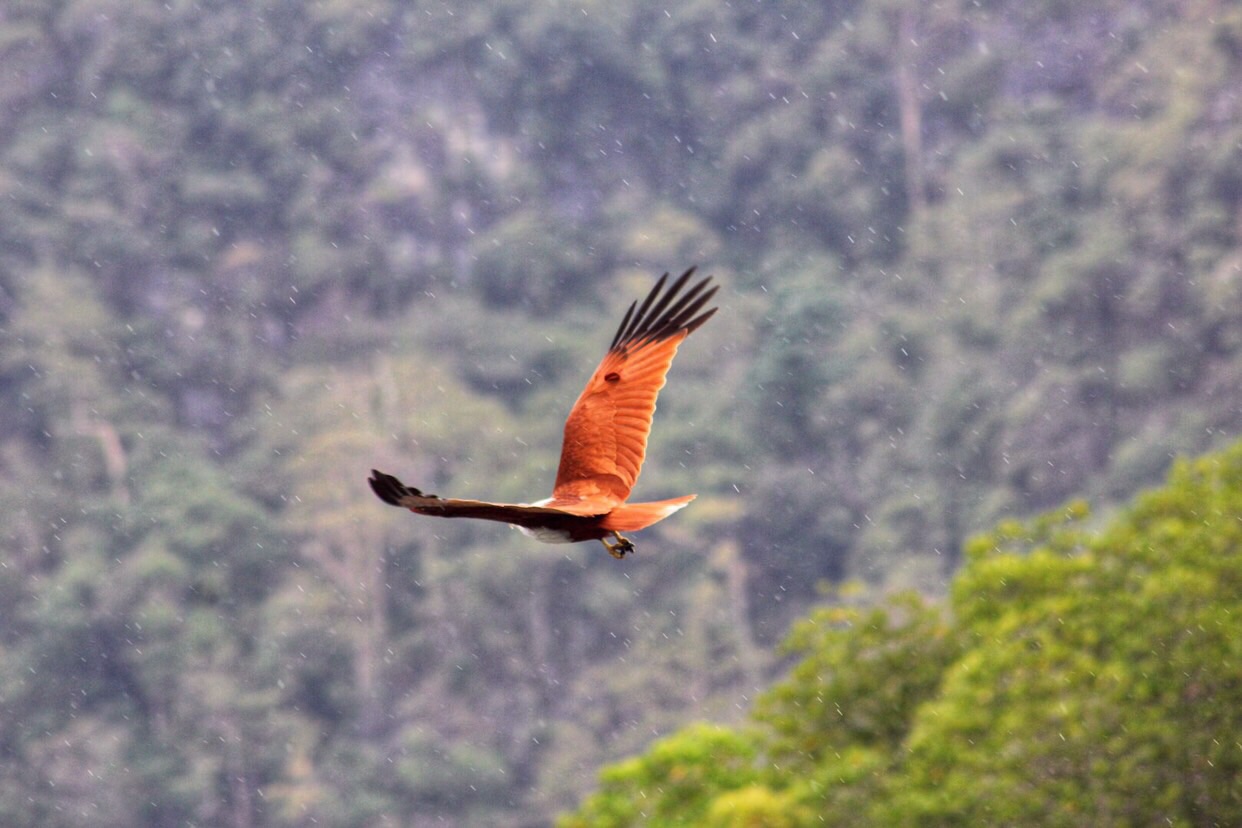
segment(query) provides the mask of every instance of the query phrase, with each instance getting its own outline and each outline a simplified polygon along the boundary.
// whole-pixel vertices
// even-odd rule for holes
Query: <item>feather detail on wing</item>
[[[716,307],[699,313],[716,292],[716,288],[707,289],[712,277],[705,278],[681,294],[695,269],[691,267],[664,292],[668,274],[663,275],[639,307],[636,301],[627,312],[608,351],[572,409],[565,426],[561,459],[553,492],[555,501],[572,502],[582,500],[612,507],[626,500],[641,471],[657,397],[680,343],[715,313]]]
[[[554,499],[538,505],[494,503],[474,500],[443,498],[406,486],[394,476],[372,470],[372,476],[368,481],[375,494],[387,504],[408,509],[419,514],[450,518],[470,518],[497,521],[523,526],[545,526],[552,520],[576,517],[598,516],[607,512],[610,507],[592,511],[597,505],[579,500],[575,500],[561,504]]]

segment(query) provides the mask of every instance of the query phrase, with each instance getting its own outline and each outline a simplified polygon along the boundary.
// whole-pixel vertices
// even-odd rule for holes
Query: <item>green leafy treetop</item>
[[[1007,523],[969,543],[967,565],[953,584],[950,619],[917,597],[905,596],[873,610],[823,609],[797,625],[786,646],[803,656],[787,677],[761,698],[749,726],[732,732],[696,725],[668,738],[646,754],[603,770],[600,789],[561,825],[1017,825],[1221,825],[1242,823],[1242,553],[1242,451],[1241,444],[1219,454],[1177,464],[1164,488],[1140,496],[1132,507],[1095,531],[1084,526],[1087,510],[1079,504],[1027,524]]]

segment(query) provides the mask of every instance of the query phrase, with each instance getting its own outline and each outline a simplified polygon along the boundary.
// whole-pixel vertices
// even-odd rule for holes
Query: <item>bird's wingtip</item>
[[[383,502],[395,506],[402,506],[400,500],[408,496],[421,497],[436,497],[432,495],[426,495],[418,489],[406,485],[394,476],[372,469],[368,482],[372,490]]]
[[[699,268],[695,265],[688,268],[667,289],[663,288],[669,276],[668,272],[664,273],[640,304],[636,302],[627,312],[612,341],[611,349],[623,348],[629,344],[645,341],[657,341],[683,332],[688,335],[708,320],[718,309],[713,307],[702,313],[702,309],[715,295],[719,287],[711,285],[713,277],[708,275],[683,292],[683,289]]]
[[[396,477],[372,469],[371,476],[368,480],[370,487],[379,499],[390,505],[399,506],[399,498],[406,493],[406,489]]]

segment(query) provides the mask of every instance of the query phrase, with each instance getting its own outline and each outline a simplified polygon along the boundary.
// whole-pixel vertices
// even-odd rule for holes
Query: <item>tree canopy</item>
[[[795,626],[784,647],[798,658],[787,676],[762,695],[744,727],[691,725],[658,742],[642,755],[604,768],[597,790],[561,826],[708,825],[712,826],[853,824],[884,825],[1221,825],[1242,820],[1242,750],[1231,735],[1242,729],[1242,641],[1237,634],[1242,602],[1242,443],[1222,453],[1177,464],[1164,488],[1144,494],[1121,513],[1100,521],[1078,503],[1027,523],[1011,521],[973,539],[946,608],[907,593],[875,608],[820,608]]]

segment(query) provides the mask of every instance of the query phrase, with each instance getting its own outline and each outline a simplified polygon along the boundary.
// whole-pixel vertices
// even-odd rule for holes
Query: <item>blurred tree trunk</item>
[[[917,62],[914,52],[917,46],[916,36],[917,32],[915,7],[908,5],[899,12],[896,82],[904,160],[906,187],[910,212],[915,222],[924,214],[927,204],[927,198],[923,175],[922,116],[918,90]]]
[[[116,428],[109,421],[93,417],[87,413],[85,400],[74,400],[71,413],[71,420],[75,431],[82,436],[95,438],[99,443],[101,455],[112,494],[122,504],[128,504],[130,499],[125,480],[128,466],[126,452]]]
[[[252,783],[247,770],[245,734],[242,728],[232,716],[228,716],[221,723],[230,743],[226,763],[226,769],[231,796],[231,828],[253,828],[254,818]]]
[[[762,657],[751,624],[751,616],[748,597],[750,593],[747,565],[739,545],[733,540],[719,545],[716,563],[725,573],[726,585],[731,624],[741,664],[749,689],[762,687]]]
[[[384,720],[383,697],[383,654],[388,638],[388,605],[384,574],[385,568],[381,542],[362,533],[335,537],[331,543],[316,539],[306,545],[305,552],[335,586],[355,623],[350,638],[353,654],[352,663],[355,692],[358,700],[357,729],[364,736],[375,736]]]

